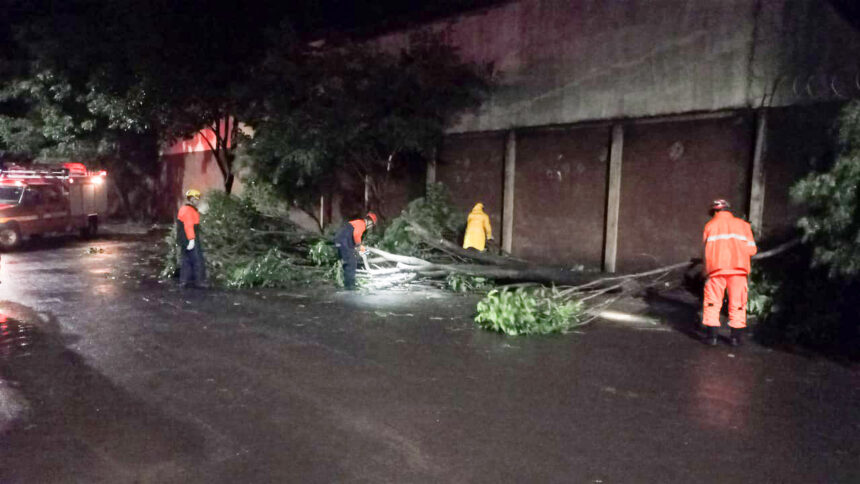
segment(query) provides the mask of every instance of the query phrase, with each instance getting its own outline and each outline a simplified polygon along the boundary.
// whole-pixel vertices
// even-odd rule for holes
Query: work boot
[[[717,344],[718,335],[717,333],[718,327],[708,326],[706,328],[706,335],[704,339],[704,343],[709,346],[716,346]]]
[[[742,332],[743,332],[742,328],[732,328],[731,330],[729,342],[730,346],[737,347],[742,345]]]

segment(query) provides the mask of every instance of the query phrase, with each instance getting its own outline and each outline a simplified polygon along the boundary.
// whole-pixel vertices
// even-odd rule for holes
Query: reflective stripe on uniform
[[[722,234],[718,235],[709,236],[706,240],[708,242],[719,240],[732,239],[737,239],[743,241],[747,241],[747,238],[745,236],[737,234]],[[748,242],[748,245],[755,245],[754,242]]]
[[[708,242],[720,240],[736,239],[742,241],[747,241],[746,245],[752,247],[756,246],[755,242],[748,240],[745,236],[737,234],[722,234],[720,235],[709,236],[706,241]]]
[[[4,218],[5,220],[12,221],[26,221],[37,220],[39,217],[36,215],[32,215],[28,216],[24,216],[10,217]]]

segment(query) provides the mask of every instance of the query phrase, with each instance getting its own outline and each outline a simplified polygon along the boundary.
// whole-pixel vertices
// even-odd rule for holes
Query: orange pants
[[[733,328],[746,328],[747,286],[747,275],[715,275],[709,276],[704,288],[703,323],[706,326],[720,327],[720,322],[719,318],[725,292],[728,288],[728,302],[729,326]]]

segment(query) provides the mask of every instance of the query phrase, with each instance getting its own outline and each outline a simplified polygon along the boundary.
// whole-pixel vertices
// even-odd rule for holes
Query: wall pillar
[[[319,223],[320,231],[324,230],[325,226],[325,196],[321,194],[320,198]]]
[[[364,176],[364,208],[365,212],[370,210],[371,186],[371,177],[369,174]]]
[[[515,177],[516,155],[516,131],[510,130],[507,136],[504,163],[503,207],[502,214],[502,250],[506,253],[510,254],[512,250],[513,224],[514,200]]]
[[[437,155],[438,150],[434,148],[430,153],[430,157],[427,162],[426,169],[426,187],[428,188],[433,185],[436,181],[436,177]]]
[[[756,235],[760,237],[763,224],[763,219],[765,192],[765,181],[764,158],[766,151],[767,119],[766,111],[762,110],[757,113],[756,122],[756,129],[754,153],[752,163],[751,183],[750,188],[749,221]]]
[[[611,139],[606,210],[604,257],[603,271],[613,274],[616,270],[616,264],[618,240],[618,229],[621,189],[621,177],[623,145],[623,124],[614,124],[611,131]]]

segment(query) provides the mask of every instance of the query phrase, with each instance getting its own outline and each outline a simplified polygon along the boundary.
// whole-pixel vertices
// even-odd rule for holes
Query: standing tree
[[[255,132],[249,148],[249,165],[257,177],[272,183],[283,197],[294,202],[306,210],[321,194],[335,185],[337,172],[352,174],[358,180],[372,179],[372,190],[378,204],[385,195],[384,182],[393,165],[411,156],[425,156],[438,145],[447,126],[466,110],[477,107],[490,87],[490,67],[461,62],[455,49],[428,33],[412,36],[407,47],[394,54],[379,50],[371,44],[348,43],[335,46],[276,52],[265,61],[261,79],[269,96],[250,120]]]
[[[831,277],[852,280],[860,277],[860,192],[860,117],[860,101],[853,101],[844,108],[838,123],[838,140],[839,152],[833,166],[827,172],[811,174],[792,187],[792,198],[807,207],[808,213],[799,223],[805,242],[813,247],[813,265],[827,269]]]
[[[151,215],[151,190],[157,176],[158,137],[154,127],[152,106],[146,93],[115,82],[119,77],[113,73],[125,72],[125,80],[133,77],[121,60],[126,58],[120,37],[111,37],[107,27],[115,25],[104,5],[74,1],[50,6],[38,1],[14,2],[6,38],[11,53],[6,55],[2,70],[3,86],[0,90],[0,140],[10,150],[29,158],[47,160],[59,158],[93,162],[111,171],[112,184],[125,211],[131,217]]]
[[[766,342],[787,341],[845,353],[850,356],[860,357],[860,301],[855,297],[860,287],[860,172],[860,102],[854,101],[844,107],[837,125],[837,158],[828,170],[808,175],[792,187],[792,199],[806,208],[807,214],[799,222],[804,244],[796,250],[769,261],[763,261],[754,272],[750,298],[761,321],[756,331],[757,337]]]
[[[200,130],[210,128],[216,135],[211,147],[229,193],[235,178],[234,159],[238,123],[244,110],[255,103],[261,93],[246,88],[252,73],[266,52],[264,32],[280,23],[280,9],[274,5],[262,4],[249,8],[224,10],[201,0],[174,2],[167,0],[143,0],[135,2],[22,0],[10,0],[12,29],[0,33],[14,42],[14,60],[0,64],[0,75],[5,81],[19,83],[23,88],[7,94],[0,108],[8,115],[7,126],[20,141],[27,132],[25,120],[35,121],[28,126],[47,126],[67,121],[75,125],[73,130],[94,134],[101,129],[121,133],[123,138],[140,133],[154,144],[154,149],[143,150],[156,158],[158,145],[194,135]],[[50,110],[29,108],[43,103],[27,93],[27,83],[44,82],[44,75],[63,83],[60,92],[51,89]],[[50,145],[58,133],[52,130],[45,139]],[[31,137],[31,146],[39,140]]]

